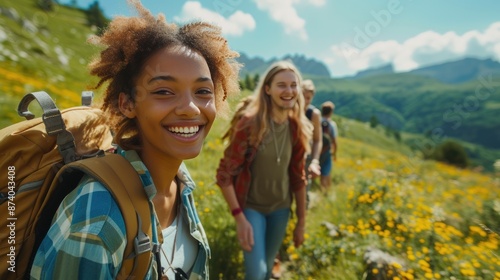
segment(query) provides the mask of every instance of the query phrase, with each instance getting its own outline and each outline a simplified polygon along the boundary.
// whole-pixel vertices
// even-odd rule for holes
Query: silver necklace
[[[281,160],[281,156],[283,152],[285,144],[286,138],[287,138],[286,135],[284,135],[281,147],[281,148],[278,152],[278,148],[277,139],[275,133],[276,133],[275,130],[274,122],[271,118],[271,123],[272,131],[276,153],[277,153],[277,164],[280,165]]]

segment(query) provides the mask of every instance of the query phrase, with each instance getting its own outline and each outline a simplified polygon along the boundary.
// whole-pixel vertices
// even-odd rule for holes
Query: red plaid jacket
[[[225,187],[234,186],[236,197],[241,208],[245,207],[246,198],[250,187],[252,175],[250,169],[251,164],[256,154],[260,144],[256,146],[251,146],[249,142],[250,134],[250,128],[248,124],[253,120],[248,117],[242,117],[236,125],[235,134],[225,151],[224,156],[220,161],[216,176],[217,183],[221,188]],[[307,182],[304,168],[305,164],[305,148],[301,141],[299,141],[297,131],[297,123],[290,118],[290,125],[292,136],[292,156],[288,168],[288,173],[290,177],[290,191],[294,192],[306,186]]]

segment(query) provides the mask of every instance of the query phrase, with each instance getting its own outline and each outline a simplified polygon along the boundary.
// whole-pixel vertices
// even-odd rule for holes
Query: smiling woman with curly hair
[[[239,55],[230,49],[219,28],[213,25],[201,22],[191,23],[180,27],[167,22],[162,15],[155,17],[137,1],[130,1],[140,14],[136,17],[115,17],[102,35],[93,37],[90,41],[104,48],[90,65],[90,73],[99,78],[96,88],[106,85],[102,107],[114,132],[114,141],[118,146],[117,153],[123,155],[139,174],[146,194],[152,211],[152,249],[150,261],[145,268],[146,276],[126,275],[120,270],[125,260],[124,251],[127,242],[124,218],[114,198],[102,184],[89,177],[84,177],[76,188],[61,203],[48,233],[37,252],[30,275],[35,279],[124,279],[131,276],[137,279],[208,279],[208,260],[210,252],[205,233],[198,216],[193,198],[194,183],[182,161],[197,157],[217,114],[223,113],[228,95],[239,91],[238,80],[239,65],[234,59]]]

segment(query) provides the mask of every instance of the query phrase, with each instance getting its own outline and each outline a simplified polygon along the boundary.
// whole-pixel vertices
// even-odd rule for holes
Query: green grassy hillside
[[[53,12],[46,12],[39,9],[36,5],[37,1],[27,0],[18,0],[14,1],[0,1],[2,12],[0,16],[0,32],[5,33],[7,39],[0,41],[0,88],[1,104],[0,127],[19,120],[15,112],[18,100],[27,92],[43,90],[47,91],[56,98],[56,103],[63,108],[78,104],[80,92],[87,89],[94,82],[89,75],[86,67],[93,55],[97,53],[97,49],[87,43],[87,38],[94,33],[87,25],[85,14],[80,10],[56,5]]]
[[[414,133],[425,133],[430,130],[439,129],[445,130],[447,135],[490,148],[500,149],[500,132],[496,128],[500,126],[500,121],[495,117],[499,112],[500,95],[494,93],[498,91],[497,81],[486,77],[484,81],[476,81],[460,85],[448,85],[440,83],[432,79],[406,74],[393,74],[346,81],[338,80],[319,80],[317,104],[325,100],[334,100],[338,105],[337,113],[347,117],[367,121],[372,116],[376,116],[381,123],[396,129]]]
[[[323,102],[329,100],[336,104],[336,114],[346,117],[363,121],[368,121],[372,117],[376,117],[381,123],[390,128],[413,134],[432,135],[434,146],[447,139],[457,139],[465,143],[468,153],[475,163],[482,166],[488,170],[492,170],[493,161],[500,156],[500,120],[496,117],[500,112],[500,95],[496,94],[498,90],[498,80],[493,77],[485,77],[485,79],[458,85],[448,85],[429,78],[405,74],[394,74],[372,77],[368,77],[355,80],[331,79],[316,79],[318,92],[313,102],[318,106]],[[423,140],[419,142],[429,142]]]

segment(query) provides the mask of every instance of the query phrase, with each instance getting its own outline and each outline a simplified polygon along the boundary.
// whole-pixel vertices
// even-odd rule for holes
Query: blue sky
[[[458,0],[443,0],[439,1],[421,0],[343,0],[209,0],[191,1],[169,0],[142,0],[143,5],[155,14],[162,13],[166,15],[168,21],[183,23],[199,19],[216,23],[220,25],[231,47],[252,57],[260,57],[267,59],[274,57],[280,58],[287,54],[302,54],[321,61],[327,65],[333,77],[339,77],[352,75],[359,71],[392,63],[399,72],[407,71],[423,66],[459,59],[465,57],[492,58],[500,62],[500,0],[478,0],[474,1]],[[99,3],[107,16],[112,17],[116,15],[135,15],[124,0],[101,0]],[[79,6],[87,7],[96,0],[76,0]],[[68,4],[71,0],[59,0]]]

